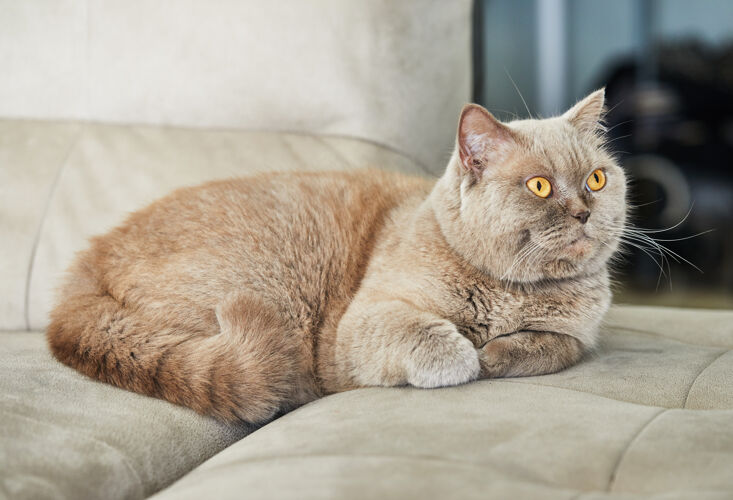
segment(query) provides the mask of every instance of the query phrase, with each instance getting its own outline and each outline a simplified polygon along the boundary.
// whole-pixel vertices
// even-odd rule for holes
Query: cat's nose
[[[571,213],[572,217],[573,217],[580,221],[581,224],[585,224],[588,220],[590,216],[590,211],[588,210],[584,210],[580,211],[576,211]]]

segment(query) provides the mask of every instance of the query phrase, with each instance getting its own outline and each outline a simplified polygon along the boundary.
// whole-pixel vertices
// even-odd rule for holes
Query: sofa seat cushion
[[[311,403],[263,427],[222,452],[156,496],[157,500],[213,498],[240,498],[245,491],[248,499],[425,498],[689,499],[730,498],[733,483],[733,312],[616,306],[608,316],[603,333],[603,345],[580,364],[559,374],[519,379],[489,380],[440,390],[398,389],[364,389],[338,394]]]
[[[19,499],[78,499],[91,498],[128,499],[143,498],[162,488],[217,452],[244,436],[250,429],[244,426],[228,426],[166,402],[125,391],[87,378],[54,360],[48,352],[43,332],[0,332],[0,498]]]

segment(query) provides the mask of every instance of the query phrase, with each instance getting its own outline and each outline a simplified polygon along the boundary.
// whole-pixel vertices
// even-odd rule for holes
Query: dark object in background
[[[631,220],[636,226],[654,229],[676,226],[672,230],[650,234],[659,240],[682,238],[712,229],[708,234],[676,242],[660,242],[699,267],[704,275],[688,264],[671,262],[672,286],[679,287],[733,290],[733,43],[718,50],[693,42],[660,45],[656,51],[657,63],[652,80],[640,78],[643,70],[632,57],[613,66],[605,81],[607,92],[609,141],[631,178],[629,201],[635,206]],[[658,284],[659,267],[639,249],[632,249],[624,265],[628,284],[639,290],[654,290]],[[669,278],[662,276],[661,286],[668,286]]]

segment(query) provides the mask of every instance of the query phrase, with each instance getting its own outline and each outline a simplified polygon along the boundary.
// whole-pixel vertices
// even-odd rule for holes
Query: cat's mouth
[[[592,237],[591,238],[584,233],[578,237],[570,242],[564,249],[564,253],[574,257],[578,257],[582,258],[589,254],[592,250],[594,246]]]

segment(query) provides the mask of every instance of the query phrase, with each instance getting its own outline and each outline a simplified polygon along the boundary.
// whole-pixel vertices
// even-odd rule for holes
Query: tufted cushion
[[[324,498],[425,498],[690,499],[728,499],[733,489],[733,313],[636,307],[614,307],[607,320],[600,349],[576,367],[554,375],[517,379],[483,381],[455,388],[435,390],[401,389],[365,389],[335,395],[307,405],[263,428],[214,457],[154,498],[159,499],[238,498],[247,491],[247,498],[319,499]]]

